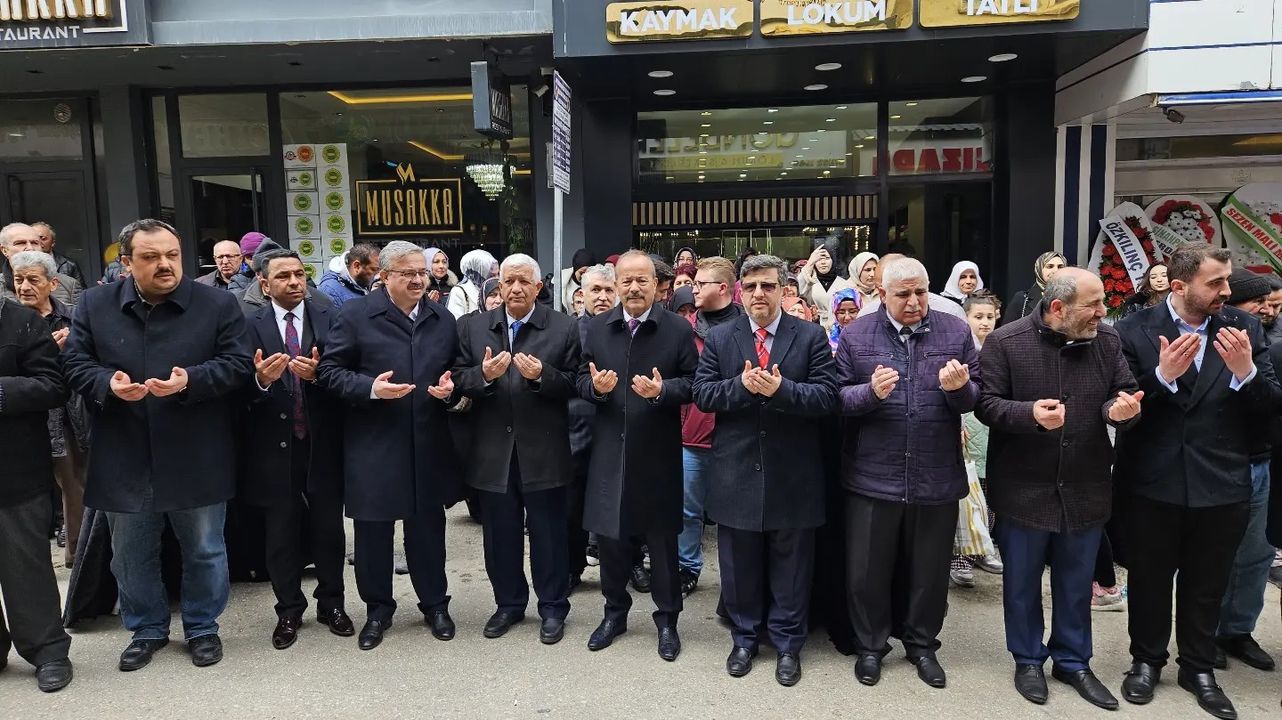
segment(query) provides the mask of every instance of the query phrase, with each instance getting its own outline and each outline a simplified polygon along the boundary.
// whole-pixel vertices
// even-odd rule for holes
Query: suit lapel
[[[1211,317],[1207,329],[1206,347],[1203,356],[1202,364],[1193,387],[1192,405],[1198,403],[1211,388],[1222,381],[1221,377],[1227,369],[1221,357],[1213,344],[1217,332],[1224,324],[1218,315]]]
[[[265,357],[278,353],[286,352],[281,336],[280,329],[276,321],[275,312],[270,304],[261,309],[255,319],[259,333],[263,340],[264,347],[261,348]]]
[[[742,315],[735,320],[735,331],[733,335],[745,361],[750,362],[754,368],[758,366],[758,360],[755,348],[755,343],[749,319],[746,315]]]
[[[796,319],[786,314],[782,314],[779,326],[771,348],[769,361],[771,365],[781,365],[791,347],[796,336]]]

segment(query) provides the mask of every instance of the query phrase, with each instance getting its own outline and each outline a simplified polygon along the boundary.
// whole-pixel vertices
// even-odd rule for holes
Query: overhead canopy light
[[[676,94],[675,90],[669,89],[658,89],[653,91],[654,95],[663,97],[675,95]]]
[[[1014,53],[1000,53],[992,56],[988,58],[989,62],[998,63],[1008,62],[1018,58],[1018,54]]]
[[[828,89],[828,85],[820,83],[814,84],[805,85],[804,90],[809,91],[820,91]]]
[[[648,76],[652,78],[661,79],[672,77],[674,73],[669,70],[653,70],[648,73]]]
[[[838,62],[825,62],[827,63],[822,63],[815,66],[815,70],[820,71],[834,71],[841,68],[842,64]]]

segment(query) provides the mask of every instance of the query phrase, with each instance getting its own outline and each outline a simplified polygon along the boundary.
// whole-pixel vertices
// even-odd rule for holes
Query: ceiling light
[[[664,97],[675,95],[675,90],[669,89],[660,89],[652,91],[654,95]]]
[[[674,177],[672,176],[667,176],[666,175],[665,180],[670,181],[674,180]]]
[[[906,108],[907,107],[915,107],[919,105],[920,104],[916,101],[910,101],[905,103]]]
[[[775,123],[772,121],[763,121],[763,125],[768,125],[766,126],[772,125]]]
[[[709,152],[705,150],[701,150],[700,149],[699,154],[704,155],[705,155]]]
[[[669,70],[655,70],[648,72],[648,76],[652,78],[660,79],[672,77],[674,73]]]
[[[705,175],[701,174],[697,176],[697,179],[701,180],[705,179]]]
[[[702,116],[707,117],[712,115],[713,114],[709,111],[704,111],[699,114]]]
[[[822,174],[825,175],[830,175],[832,171],[828,170],[824,170]]]
[[[895,114],[897,115],[891,115],[890,118],[892,120],[897,120],[902,119],[901,115]]]
[[[818,133],[823,133],[827,131],[824,129],[820,129],[815,131],[816,135]]]
[[[836,118],[827,118],[826,117],[825,122],[835,122],[836,120]]]
[[[768,108],[767,111],[769,113],[777,113],[779,110],[776,108]]]
[[[787,175],[789,171],[785,170],[784,171],[780,171],[780,175]]]
[[[814,84],[805,85],[804,90],[809,91],[820,91],[828,89],[828,85],[820,83]]]
[[[864,148],[865,147],[864,144],[857,144],[853,147],[860,149]]]
[[[708,123],[703,123],[702,125],[701,123],[701,128],[710,128],[712,124]]]
[[[747,174],[746,173],[742,173],[738,176],[741,178],[746,178],[747,176]]]
[[[961,82],[970,84],[982,82],[988,80],[987,76],[977,75],[969,76],[961,78]]]
[[[406,95],[365,95],[355,96],[339,91],[328,91],[329,95],[349,105],[388,104],[447,102],[469,102],[473,99],[471,92],[461,93],[416,94]]]
[[[804,151],[808,151],[811,150],[811,147],[809,146],[805,146],[802,148]]]
[[[804,158],[804,155],[798,154],[794,157],[801,159],[799,158]]]
[[[25,134],[20,132],[9,132],[7,136],[14,138],[21,138],[25,137]]]
[[[844,105],[835,106],[837,110],[844,110],[848,109],[848,106]]]
[[[1015,53],[1000,53],[992,56],[988,58],[989,62],[998,63],[1008,62],[1017,59],[1018,55]]]
[[[757,156],[753,155],[749,155],[748,158],[750,160],[755,160]]]
[[[815,66],[815,70],[820,71],[834,71],[841,68],[842,64],[838,62],[825,62],[827,63],[822,63]]]
[[[852,152],[848,152],[845,154],[848,158],[849,157],[853,156],[854,153]]]

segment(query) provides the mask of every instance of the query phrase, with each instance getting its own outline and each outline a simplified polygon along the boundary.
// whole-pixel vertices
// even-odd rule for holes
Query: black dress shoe
[[[881,675],[881,658],[873,654],[865,654],[858,657],[855,664],[855,675],[859,682],[868,686],[874,686],[879,682]]]
[[[169,639],[134,639],[122,653],[119,660],[119,669],[126,672],[138,670],[147,666],[156,652],[168,644]]]
[[[778,655],[775,676],[777,681],[781,686],[790,687],[796,685],[801,678],[802,673],[800,660],[797,656],[790,653],[782,653]]]
[[[658,655],[665,661],[675,661],[680,653],[681,649],[681,642],[677,631],[675,627],[664,627],[659,630],[657,648]]]
[[[43,692],[48,693],[59,691],[69,685],[73,677],[73,670],[71,662],[66,658],[45,663],[36,668],[36,678],[39,689]]]
[[[946,685],[946,675],[944,670],[935,657],[923,656],[918,658],[909,660],[916,666],[919,678],[925,683],[931,687],[936,688],[944,688]]]
[[[1273,657],[1263,650],[1250,634],[1229,637],[1217,638],[1217,645],[1221,650],[1254,668],[1264,671],[1273,671],[1275,667],[1275,661]]]
[[[355,629],[352,621],[345,611],[339,608],[335,608],[328,610],[318,611],[317,618],[317,622],[328,627],[333,634],[344,637],[349,637],[355,634]]]
[[[301,618],[291,617],[283,617],[279,618],[272,635],[272,644],[275,649],[280,650],[286,649],[293,645],[297,639],[297,635],[302,623]]]
[[[1133,704],[1146,704],[1152,701],[1156,686],[1160,680],[1161,668],[1142,662],[1135,662],[1127,673],[1122,685],[1124,699]]]
[[[1031,664],[1017,664],[1014,676],[1014,684],[1017,691],[1023,697],[1032,703],[1041,705],[1047,702],[1049,693],[1042,666]]]
[[[205,667],[213,665],[223,660],[223,649],[221,641],[217,633],[198,637],[188,641],[188,645],[193,665],[200,667]]]
[[[426,622],[431,629],[432,635],[437,639],[443,641],[448,641],[454,638],[456,633],[456,627],[454,622],[449,614],[448,610],[434,610],[427,614],[426,618]]]
[[[1062,670],[1057,667],[1053,667],[1052,676],[1057,680],[1073,687],[1083,699],[1098,707],[1108,710],[1117,710],[1119,706],[1118,701],[1098,679],[1089,668],[1075,671]]]
[[[1222,720],[1236,720],[1237,714],[1233,705],[1216,682],[1213,672],[1195,673],[1181,669],[1178,675],[1178,683],[1180,687],[1191,693],[1197,698],[1199,706],[1205,711]]]
[[[604,619],[591,635],[588,644],[588,649],[592,651],[598,651],[609,647],[615,639],[627,631],[626,621],[618,621],[610,619]]]
[[[551,618],[547,618],[542,620],[540,628],[539,637],[541,643],[549,645],[558,643],[564,637],[565,622],[563,619]]]
[[[367,620],[358,637],[358,646],[360,650],[366,651],[374,649],[382,642],[385,632],[392,626],[392,621]]]
[[[637,591],[643,593],[649,593],[651,589],[651,574],[641,565],[634,565],[631,571],[631,585]]]
[[[752,670],[753,660],[757,653],[756,649],[750,649],[743,647],[735,646],[726,661],[726,668],[729,675],[733,677],[742,677],[746,675]]]
[[[510,628],[524,619],[524,614],[511,611],[500,610],[495,612],[487,622],[483,630],[484,637],[492,639],[500,637],[507,633]]]

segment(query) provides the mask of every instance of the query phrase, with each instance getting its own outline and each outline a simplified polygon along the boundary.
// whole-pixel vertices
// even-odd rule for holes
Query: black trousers
[[[678,618],[683,606],[677,556],[677,534],[650,533],[642,536],[649,548],[651,563],[651,596],[657,608],[653,615],[657,627],[676,627]],[[600,577],[602,593],[605,599],[605,618],[625,622],[633,600],[627,587],[634,564],[635,543],[631,538],[618,539],[598,536],[600,555]]]
[[[293,456],[290,500],[265,508],[265,561],[277,601],[275,608],[278,617],[301,617],[309,605],[302,590],[302,573],[308,558],[315,564],[318,584],[314,594],[320,612],[344,607],[344,584],[343,577],[346,546],[341,488],[337,488],[332,492],[306,492],[310,451],[310,441],[294,439],[292,451]]]
[[[1215,636],[1219,624],[1221,604],[1226,590],[1236,551],[1245,533],[1249,518],[1249,503],[1207,508],[1188,508],[1132,496],[1126,502],[1124,524],[1129,565],[1129,602],[1128,623],[1132,659],[1162,667],[1170,656],[1167,649],[1171,634],[1172,588],[1175,584],[1175,626],[1179,665],[1193,672],[1212,672],[1216,653]]]
[[[503,493],[476,491],[481,506],[486,572],[492,584],[497,609],[524,613],[529,602],[529,588],[525,574],[525,529],[529,531],[531,572],[537,597],[540,618],[564,619],[569,611],[569,567],[567,531],[568,489],[564,487],[535,491],[522,490],[518,461],[514,452],[509,474],[507,491]]]
[[[885,656],[890,650],[888,640],[893,634],[901,639],[909,658],[932,657],[941,645],[938,639],[947,610],[948,577],[958,515],[958,504],[922,505],[879,500],[849,493],[846,499],[846,527],[848,602],[857,653]]]
[[[583,516],[585,501],[586,476],[576,474],[574,480],[566,489],[567,519],[567,547],[568,571],[570,575],[581,576],[586,567],[586,552],[589,541],[589,533],[583,528]]]
[[[18,654],[34,666],[67,658],[72,639],[62,628],[60,595],[51,560],[48,533],[53,504],[47,492],[15,506],[0,507],[0,594],[3,598],[4,609],[0,616],[0,657],[7,657],[11,646],[16,647]]]
[[[411,580],[419,601],[418,607],[422,613],[447,609],[449,600],[445,570],[445,516],[443,508],[435,507],[430,510],[402,520],[406,558]],[[395,521],[354,520],[355,542],[355,566],[358,591],[367,608],[367,620],[390,621],[397,607],[393,590],[393,549]]]
[[[718,549],[723,602],[732,625],[732,638],[735,646],[756,649],[758,642],[758,628],[765,625],[772,643],[778,652],[799,655],[807,639],[810,596],[814,565],[815,532],[813,528],[759,532],[735,529],[720,525],[718,529]]]

